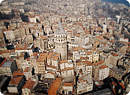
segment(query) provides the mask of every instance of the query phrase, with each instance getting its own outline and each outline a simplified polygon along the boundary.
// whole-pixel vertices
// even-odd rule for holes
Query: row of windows
[[[66,39],[57,39],[54,41],[60,41],[58,42],[66,41]]]
[[[59,38],[60,37],[66,37],[66,35],[55,35],[55,37]]]

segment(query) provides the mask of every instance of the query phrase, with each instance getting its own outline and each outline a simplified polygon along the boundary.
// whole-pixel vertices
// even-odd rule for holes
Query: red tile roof
[[[14,85],[18,85],[22,79],[23,77],[24,76],[20,76],[18,77],[13,77],[9,83],[9,84]]]
[[[29,81],[26,81],[25,85],[22,87],[25,88],[32,89],[35,84],[35,82],[31,80],[27,80]]]
[[[97,66],[103,64],[105,62],[102,60],[100,61],[99,61],[93,65]]]
[[[108,66],[104,65],[103,65],[99,67],[101,69],[108,68]]]
[[[47,57],[47,53],[41,53],[38,59],[37,58],[37,62],[41,62],[45,61]]]
[[[13,77],[18,76],[23,76],[25,74],[21,71],[19,70],[14,72],[13,73]]]
[[[75,84],[71,83],[64,83],[63,86],[73,86]]]
[[[57,91],[60,87],[61,83],[61,78],[56,78],[56,80],[54,80],[50,87],[48,91],[48,95],[57,95]]]

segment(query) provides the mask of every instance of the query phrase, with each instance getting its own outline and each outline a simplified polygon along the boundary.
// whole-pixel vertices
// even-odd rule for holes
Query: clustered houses
[[[84,93],[90,91],[94,90],[93,89],[92,73],[92,63],[89,61],[83,60],[81,61],[77,61],[76,64],[76,71],[77,75],[79,78],[77,81],[76,79],[77,83],[77,93],[79,94]]]
[[[47,56],[47,63],[46,68],[47,72],[51,72],[55,74],[55,78],[57,76],[59,76],[59,64],[58,66],[60,59],[60,54],[53,52],[49,52]]]
[[[93,74],[94,72],[94,76],[95,78],[94,79],[98,80],[102,80],[108,77],[109,75],[109,68],[105,65],[104,64],[104,60],[103,62],[102,60],[94,64],[95,66],[94,65],[94,70]]]
[[[74,77],[74,65],[72,61],[73,60],[62,60],[62,62],[61,60],[59,64],[61,76],[63,78],[69,78],[69,77],[73,79]]]
[[[43,91],[47,92],[50,95],[62,94],[70,95],[75,93],[80,94],[91,91],[93,90],[95,82],[99,83],[109,76],[115,77],[121,79],[122,75],[129,71],[128,65],[127,53],[129,46],[128,40],[123,37],[120,39],[118,39],[122,34],[118,32],[115,32],[118,25],[114,20],[103,17],[97,19],[90,16],[87,17],[83,15],[75,17],[75,16],[58,15],[54,13],[46,13],[39,15],[33,12],[25,12],[23,16],[28,17],[24,19],[20,18],[22,20],[16,19],[18,24],[13,24],[11,21],[13,20],[6,20],[0,21],[1,26],[0,27],[3,36],[0,35],[0,75],[4,75],[11,76],[11,79],[7,88],[9,93],[18,94],[22,93],[24,95],[30,95],[39,93]],[[39,86],[42,90],[38,92],[37,90],[34,91],[35,86]],[[52,80],[52,82],[44,83],[45,80]],[[10,23],[7,25],[2,24],[2,23]],[[118,66],[121,65],[122,67]]]

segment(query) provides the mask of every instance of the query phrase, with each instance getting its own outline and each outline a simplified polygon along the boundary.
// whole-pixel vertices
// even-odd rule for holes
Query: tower
[[[54,38],[55,48],[55,52],[59,53],[61,56],[62,61],[63,60],[67,59],[67,37],[66,33],[63,28],[61,24],[61,23],[60,21],[58,25],[58,29],[54,34]]]

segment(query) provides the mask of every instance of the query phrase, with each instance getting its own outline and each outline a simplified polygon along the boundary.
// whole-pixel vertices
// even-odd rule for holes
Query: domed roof
[[[58,28],[56,32],[54,33],[57,35],[62,34],[66,34],[66,33],[63,28],[61,22],[59,20],[58,24]]]

